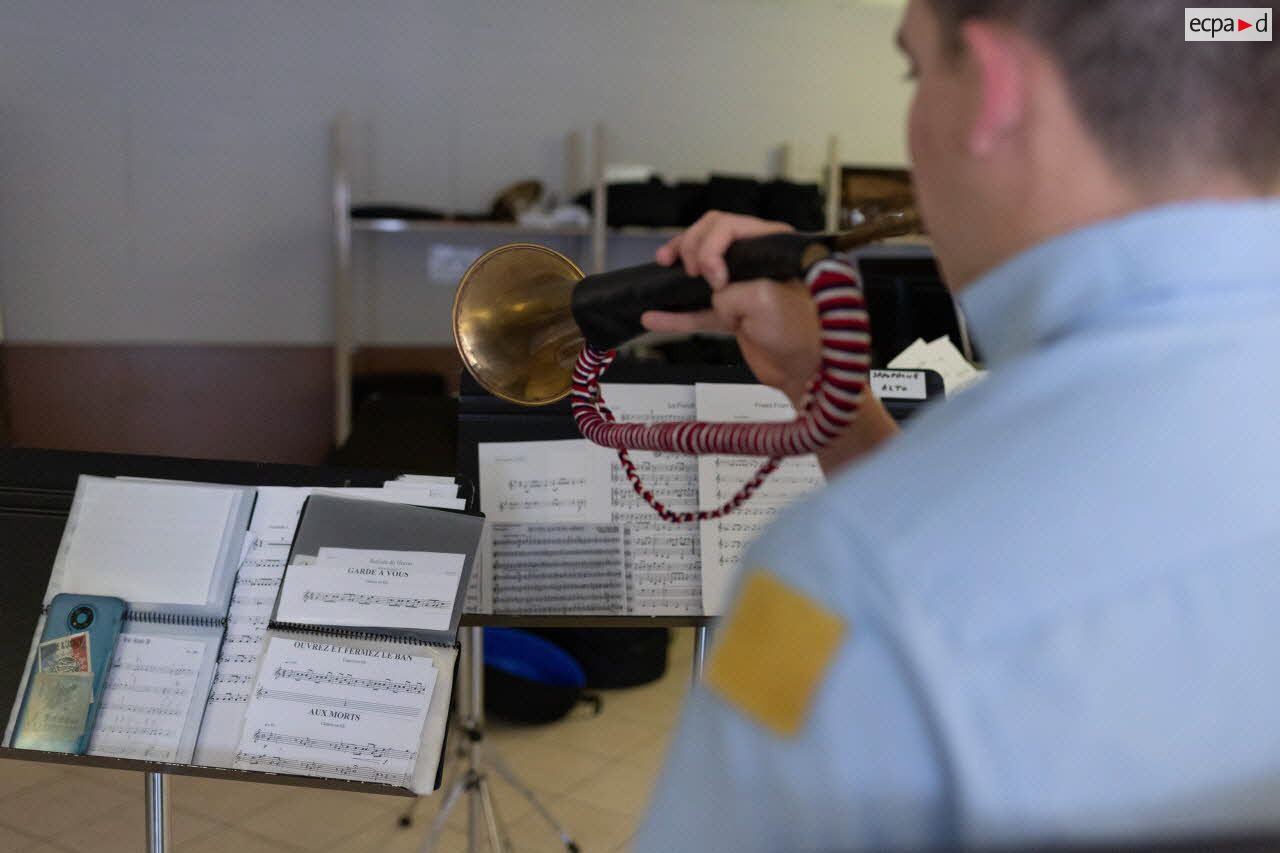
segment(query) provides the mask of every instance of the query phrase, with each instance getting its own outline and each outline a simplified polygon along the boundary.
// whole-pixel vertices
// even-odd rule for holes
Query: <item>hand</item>
[[[723,257],[730,244],[739,239],[793,231],[792,227],[784,223],[767,221],[753,217],[716,211],[712,211],[705,214],[686,230],[669,241],[657,250],[656,259],[659,264],[670,267],[677,259],[682,262],[687,275],[692,277],[703,276],[715,291],[728,283],[728,272]]]
[[[687,274],[706,277],[713,290],[712,310],[696,312],[647,311],[640,320],[651,331],[684,333],[717,331],[735,334],[750,367],[761,382],[783,391],[799,411],[810,383],[821,365],[821,330],[815,306],[804,284],[798,280],[782,283],[762,279],[735,283],[729,288],[723,254],[733,240],[792,230],[786,225],[739,215],[711,212],[659,249],[655,260],[666,266],[681,261]],[[817,453],[819,461],[828,476],[878,446],[897,432],[895,423],[881,403],[870,393],[863,393],[858,417],[832,444]]]
[[[736,335],[748,364],[761,382],[780,389],[798,406],[820,363],[820,338],[816,310],[803,284],[797,280],[783,283],[760,279],[727,285],[728,276],[722,254],[734,240],[793,230],[787,225],[734,214],[711,212],[659,249],[656,257],[659,264],[671,265],[679,259],[688,275],[705,277],[713,289],[712,310],[684,313],[649,311],[640,320],[651,331],[686,333],[701,331],[729,332]]]

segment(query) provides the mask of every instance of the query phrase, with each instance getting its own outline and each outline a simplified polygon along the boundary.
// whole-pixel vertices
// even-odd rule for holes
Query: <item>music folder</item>
[[[439,786],[447,718],[458,654],[457,629],[484,522],[480,514],[314,493],[306,501],[281,583],[234,762],[236,768],[341,778],[400,786],[421,794]]]

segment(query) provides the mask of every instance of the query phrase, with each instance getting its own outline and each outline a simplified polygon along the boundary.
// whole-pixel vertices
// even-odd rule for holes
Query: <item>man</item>
[[[983,383],[917,417],[897,437],[870,399],[862,425],[825,456],[829,487],[784,513],[749,551],[708,660],[705,682],[690,699],[636,850],[834,850],[1111,841],[1280,831],[1280,622],[1280,56],[1270,42],[1185,42],[1182,4],[1133,0],[909,0],[898,38],[918,81],[907,129],[918,197],[944,275],[960,297],[991,372]],[[723,328],[737,332],[759,376],[798,398],[817,364],[811,317],[792,289],[758,282],[725,286],[722,253],[729,241],[777,226],[714,214],[662,249],[658,259],[707,276],[716,288],[714,313],[688,318],[652,313],[645,320],[654,329]]]

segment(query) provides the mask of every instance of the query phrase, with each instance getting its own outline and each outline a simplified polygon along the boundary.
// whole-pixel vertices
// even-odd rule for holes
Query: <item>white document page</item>
[[[267,544],[289,546],[292,541],[297,528],[304,503],[313,490],[309,487],[271,487],[263,486],[257,488],[257,498],[249,527],[249,534]]]
[[[479,599],[483,610],[502,613],[575,614],[701,614],[698,525],[666,523],[636,494],[619,463],[616,451],[581,440],[487,444],[480,445],[481,505],[488,519],[480,562],[483,593],[468,597],[468,609],[474,613]],[[654,423],[693,419],[695,411],[693,386],[609,383],[601,387],[606,404],[620,421]],[[635,451],[630,454],[646,484],[664,504],[677,511],[697,509],[697,463],[692,456]]]
[[[285,575],[276,621],[313,625],[440,630],[448,629],[466,555],[458,553],[376,550],[321,547],[313,563],[291,565]]]
[[[457,497],[458,485],[452,482],[446,484],[433,482],[419,481],[394,480],[385,482],[382,487],[384,491],[399,492],[407,495],[440,498],[447,498],[452,499]]]
[[[234,767],[407,786],[411,786],[425,719],[438,672],[428,657],[410,654],[411,646],[382,650],[342,646],[339,642],[316,642],[273,637],[265,650],[254,696],[248,707]]]
[[[626,612],[641,615],[701,615],[700,526],[695,522],[676,524],[665,521],[637,494],[614,454],[610,464],[613,521],[623,526],[628,608]],[[601,389],[605,402],[619,421],[653,423],[692,420],[696,418],[696,399],[693,385],[604,383]],[[644,484],[667,508],[678,512],[698,510],[698,457],[684,454],[629,451]]]
[[[122,634],[119,638],[103,691],[88,750],[89,754],[167,762],[185,763],[191,756],[180,754],[184,728],[194,698],[193,692],[206,648],[206,643],[147,634]]]
[[[84,477],[80,478],[75,503],[47,597],[61,591],[116,596],[132,604],[206,605],[238,492],[228,488]]]
[[[435,495],[436,487],[422,487],[408,486],[391,488],[382,487],[318,488],[312,490],[314,494],[323,494],[341,497],[383,501],[447,509],[465,509],[466,501],[460,498]]]
[[[701,522],[701,570],[703,610],[706,615],[718,615],[723,612],[729,585],[746,548],[781,508],[825,482],[815,456],[787,458],[746,503],[723,518]],[[699,383],[695,386],[698,418],[707,421],[785,421],[795,419],[794,408],[781,392],[763,385]],[[701,509],[714,509],[730,499],[756,472],[766,458],[747,456],[707,455],[698,458],[699,503]]]
[[[585,614],[618,614],[626,611],[626,587],[623,567],[624,555],[622,528],[615,525],[551,524],[494,524],[491,528],[491,550],[493,612],[541,615]]]
[[[194,763],[209,766],[231,767],[233,763],[262,650],[265,646],[266,632],[288,555],[289,545],[268,544],[258,541],[240,566],[227,619],[226,636],[220,650],[217,667],[201,726],[194,759]]]
[[[455,490],[453,494],[456,495],[457,483],[453,477],[436,475],[410,474],[402,474],[397,476],[393,482],[416,484],[437,485],[452,486]]]
[[[582,439],[555,441],[483,443],[478,446],[479,469],[482,510],[491,522],[554,522],[609,523],[611,519],[609,464],[614,452]]]
[[[969,363],[946,335],[928,342],[918,338],[889,363],[887,367],[901,369],[933,369],[942,376],[945,393],[949,396],[966,388],[986,375]]]
[[[553,441],[482,443],[478,448],[481,507],[487,518],[480,551],[478,578],[473,576],[467,601],[478,610],[505,613],[614,613],[626,605],[620,531],[608,526],[611,519],[610,451],[582,439]]]

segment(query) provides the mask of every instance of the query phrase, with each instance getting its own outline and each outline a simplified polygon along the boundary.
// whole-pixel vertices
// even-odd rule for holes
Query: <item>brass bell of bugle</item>
[[[668,267],[653,263],[587,276],[564,255],[537,244],[517,243],[494,248],[475,261],[463,275],[455,295],[452,320],[455,342],[465,367],[484,389],[505,400],[531,406],[553,403],[570,394],[573,366],[585,342],[600,350],[612,350],[643,333],[640,317],[647,310],[689,311],[711,307],[711,290],[704,278],[687,276],[679,264]],[[767,278],[783,281],[801,277],[809,266],[837,251],[845,251],[873,241],[918,231],[920,223],[913,208],[881,215],[839,234],[782,233],[740,240],[731,244],[725,255],[730,281]]]

